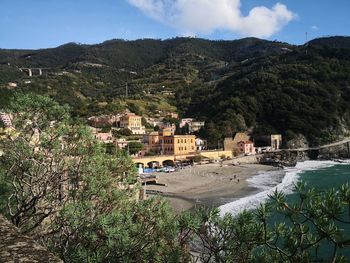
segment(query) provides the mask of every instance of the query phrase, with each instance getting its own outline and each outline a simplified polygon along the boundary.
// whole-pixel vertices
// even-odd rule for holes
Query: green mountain
[[[193,116],[207,121],[207,126],[202,135],[210,138],[212,146],[223,136],[231,136],[235,131],[250,130],[256,134],[275,132],[282,133],[286,139],[293,139],[301,135],[306,137],[310,144],[314,145],[333,140],[348,134],[350,123],[349,119],[350,85],[350,37],[331,37],[314,40],[303,46],[298,46],[252,38],[230,41],[214,41],[192,38],[177,38],[163,41],[148,39],[134,41],[112,40],[96,45],[83,45],[71,43],[51,49],[33,50],[0,50],[0,103],[6,104],[13,91],[34,92],[48,94],[61,102],[71,104],[74,114],[83,116],[120,110],[127,107],[139,113],[152,115],[160,112],[177,110],[184,116]],[[17,87],[8,87],[8,82],[17,82]],[[30,68],[34,76],[28,77]],[[38,75],[41,68],[42,75]]]

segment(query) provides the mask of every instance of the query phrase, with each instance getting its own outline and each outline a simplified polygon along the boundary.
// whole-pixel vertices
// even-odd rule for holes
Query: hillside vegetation
[[[348,134],[350,123],[349,119],[350,85],[350,37],[332,37],[314,40],[303,46],[294,46],[289,44],[250,38],[232,41],[213,41],[189,38],[177,38],[163,41],[148,39],[134,41],[112,40],[96,45],[83,45],[71,43],[53,49],[31,50],[0,50],[0,105],[6,104],[14,91],[32,92],[50,95],[60,102],[70,104],[74,115],[84,116],[121,110],[129,106],[139,109],[139,113],[151,115],[157,112],[178,110],[182,116],[196,117],[207,121],[206,129],[200,133],[204,136],[209,137],[212,144],[224,136],[230,136],[237,131],[249,130],[257,134],[275,132],[282,133],[287,140],[303,135],[312,146],[333,140]],[[37,71],[33,71],[33,77],[28,77],[25,68],[43,68],[43,75],[39,76]],[[7,86],[7,82],[18,82],[18,87],[10,89]]]

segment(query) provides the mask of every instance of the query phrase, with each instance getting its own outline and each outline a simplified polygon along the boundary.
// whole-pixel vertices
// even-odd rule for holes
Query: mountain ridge
[[[85,116],[119,110],[126,107],[132,108],[142,114],[153,115],[159,110],[165,111],[175,106],[182,116],[192,116],[212,122],[218,128],[206,127],[207,130],[219,133],[202,135],[216,137],[231,136],[235,131],[249,129],[255,132],[281,132],[288,140],[303,134],[313,144],[329,141],[348,132],[349,125],[346,120],[348,111],[345,105],[350,102],[347,88],[349,83],[350,37],[332,37],[312,40],[306,44],[298,46],[285,43],[252,38],[229,41],[215,41],[193,38],[178,38],[166,40],[145,39],[133,41],[111,40],[95,45],[68,43],[55,48],[35,50],[0,50],[0,90],[4,105],[13,91],[7,88],[7,82],[18,82],[16,90],[26,92],[35,92],[52,96],[62,103],[71,104],[76,115]],[[36,75],[29,78],[26,72],[19,69],[29,67],[46,67],[42,76]],[[313,101],[320,114],[316,113],[308,105],[308,100]],[[272,103],[265,99],[279,98],[280,103]],[[309,127],[310,122],[315,128]],[[299,106],[293,109],[294,104]],[[326,98],[322,94],[328,94]]]

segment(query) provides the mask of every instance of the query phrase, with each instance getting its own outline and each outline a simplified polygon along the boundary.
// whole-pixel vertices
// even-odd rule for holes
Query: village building
[[[189,126],[189,131],[190,133],[197,132],[203,127],[205,126],[205,122],[201,121],[192,121]]]
[[[162,146],[163,154],[168,155],[185,155],[190,153],[194,153],[196,151],[195,142],[195,136],[193,135],[173,135],[171,136],[164,136],[163,138],[163,142],[161,141]]]
[[[133,134],[140,135],[145,134],[145,126],[142,125],[142,117],[137,115],[133,113],[127,113],[120,118],[120,128],[126,128],[131,130]]]
[[[192,118],[184,118],[180,120],[179,126],[180,128],[184,128],[187,124],[189,133],[197,132],[198,131],[203,127],[205,126],[205,122],[201,121],[197,121]]]
[[[238,143],[242,141],[249,141],[250,139],[250,137],[245,133],[240,132],[235,134],[234,138],[225,138],[224,141],[224,150],[227,151],[231,151],[238,154],[239,152],[239,150]]]
[[[238,141],[237,147],[238,145],[238,149],[240,154],[248,155],[255,154],[255,150],[254,143],[251,141],[240,141],[239,143]]]
[[[161,146],[160,141],[161,136],[160,136],[159,132],[155,131],[148,134],[145,134],[143,138],[143,143],[144,143],[146,147],[145,152],[151,152],[160,154],[161,150]]]
[[[88,119],[88,125],[89,125],[96,128],[111,127],[116,126],[117,124],[118,121],[119,123],[120,115],[118,114],[116,115],[111,115],[93,116],[89,118]]]
[[[115,139],[114,143],[115,143],[117,149],[123,149],[127,147],[128,143],[128,141],[124,138],[117,138],[119,139]]]
[[[151,132],[150,134],[144,135],[143,142],[146,146],[145,152],[152,152],[156,154],[171,155],[183,155],[196,152],[195,135],[174,135],[168,127],[158,132]]]
[[[174,119],[178,119],[179,117],[178,113],[172,112],[171,112],[167,114],[167,117],[174,118]]]
[[[146,119],[145,117],[146,121],[149,125],[154,126],[152,127],[158,126],[159,122],[160,123],[162,122],[158,119],[150,117],[146,117]]]
[[[206,141],[199,138],[196,138],[195,142],[196,146],[196,151],[202,151],[206,149]]]
[[[111,132],[105,133],[98,132],[95,136],[95,138],[104,143],[112,143],[113,141],[113,137]]]
[[[186,127],[185,126],[190,124],[193,120],[192,118],[185,118],[181,119],[181,120],[179,124],[179,127],[182,128]]]
[[[167,136],[174,135],[176,131],[176,125],[174,124],[167,123],[163,123],[158,127],[160,128],[160,132],[161,132],[163,136]]]
[[[262,152],[279,150],[282,146],[282,135],[280,134],[274,134],[270,135],[266,135],[254,136],[253,140],[254,142],[255,147],[257,148],[257,152],[261,153]]]

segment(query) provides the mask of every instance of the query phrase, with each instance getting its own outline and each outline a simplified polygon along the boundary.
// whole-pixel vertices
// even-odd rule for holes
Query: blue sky
[[[211,39],[236,39],[248,36],[255,36],[267,39],[283,41],[295,44],[302,44],[305,40],[305,32],[308,32],[309,39],[330,35],[350,35],[350,19],[348,13],[350,9],[350,0],[331,1],[327,0],[211,0],[0,0],[0,48],[23,48],[31,49],[53,47],[69,42],[74,42],[92,44],[115,38],[121,38],[131,40],[141,38],[159,38],[164,39],[178,36],[191,35]],[[255,14],[249,14],[253,9]]]

